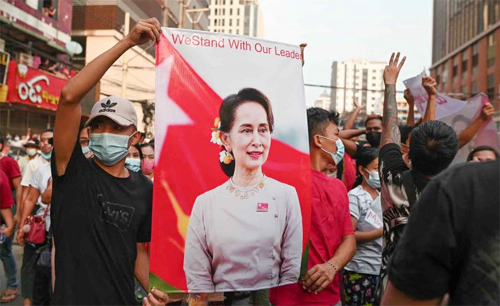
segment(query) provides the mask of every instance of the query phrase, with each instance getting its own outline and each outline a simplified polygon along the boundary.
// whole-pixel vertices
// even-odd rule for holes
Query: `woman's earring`
[[[219,159],[221,163],[223,163],[227,165],[231,163],[234,159],[234,158],[231,152],[225,151],[227,150],[222,150],[220,153]]]

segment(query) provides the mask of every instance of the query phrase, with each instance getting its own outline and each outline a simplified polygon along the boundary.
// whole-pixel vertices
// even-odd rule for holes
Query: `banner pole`
[[[121,96],[122,98],[126,98],[127,77],[128,65],[127,56],[127,52],[125,52],[122,56],[122,77]],[[125,11],[124,28],[123,35],[124,37],[128,35],[129,34],[130,20],[130,13]]]

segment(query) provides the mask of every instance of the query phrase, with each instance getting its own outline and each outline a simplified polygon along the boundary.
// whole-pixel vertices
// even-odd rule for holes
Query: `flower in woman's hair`
[[[222,146],[222,142],[220,136],[220,131],[216,130],[218,131],[213,131],[212,133],[211,142],[220,146]]]
[[[219,155],[219,159],[221,163],[223,163],[227,165],[231,163],[233,159],[233,155],[229,152],[225,151],[227,150],[222,150]]]
[[[212,128],[211,141],[211,142],[220,146],[222,146],[223,145],[221,140],[220,138],[221,134],[220,129],[221,123],[219,118],[217,117],[214,122],[214,128]]]

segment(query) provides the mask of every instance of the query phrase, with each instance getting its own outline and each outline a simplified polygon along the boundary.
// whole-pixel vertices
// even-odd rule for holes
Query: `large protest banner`
[[[468,127],[475,119],[479,117],[482,109],[485,104],[490,102],[488,96],[483,93],[480,93],[468,101],[463,108],[456,112],[439,120],[446,123],[452,127],[454,131],[458,134]],[[496,125],[493,118],[489,118],[488,121],[483,124],[472,140],[459,150],[452,164],[456,163],[465,162],[469,154],[473,148],[484,145],[490,146],[500,153],[500,145]]]
[[[162,38],[157,46],[155,132],[155,153],[156,157],[150,270],[150,284],[166,292],[212,292],[256,290],[294,282],[298,280],[309,234],[310,221],[311,181],[304,89],[299,47],[241,36],[185,30],[163,28]],[[237,179],[261,168],[264,175],[257,185],[246,187],[237,184]]]

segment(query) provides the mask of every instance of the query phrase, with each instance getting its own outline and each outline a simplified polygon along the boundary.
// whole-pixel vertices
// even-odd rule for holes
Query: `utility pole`
[[[168,0],[163,0],[163,15],[162,26],[164,27],[168,27],[169,9]]]
[[[192,9],[187,8],[189,7],[192,0],[187,0],[186,4],[184,0],[179,0],[179,21],[178,28],[184,28],[185,24],[185,18],[187,17],[192,26],[193,30],[196,23],[197,24],[200,22],[201,18],[205,12],[209,12],[211,10],[207,7],[208,8],[197,8],[193,5]]]
[[[188,19],[192,25],[192,29],[195,29],[195,24],[197,24],[200,22],[201,18],[205,12],[209,12],[211,10],[208,8],[195,8],[194,6],[192,7],[194,8],[185,10],[185,13]],[[191,0],[188,0],[188,5]],[[192,14],[193,16],[190,15]]]
[[[178,28],[183,28],[184,26],[184,21],[185,7],[184,0],[180,0],[178,1],[179,7],[178,25]]]
[[[126,98],[127,78],[128,67],[127,52],[125,52],[122,56],[122,79],[121,96],[122,98]],[[129,34],[130,20],[130,13],[125,11],[124,28],[123,35],[124,37],[128,35]]]

